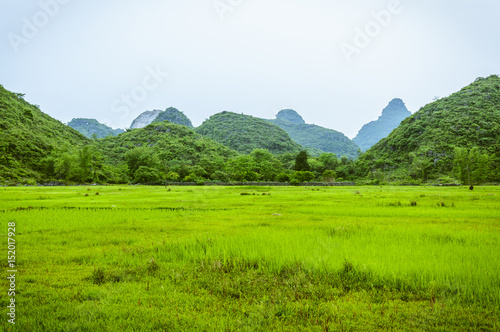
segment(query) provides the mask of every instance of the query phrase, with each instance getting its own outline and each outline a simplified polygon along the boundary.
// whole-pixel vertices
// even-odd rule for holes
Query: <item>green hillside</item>
[[[185,114],[181,112],[178,109],[171,107],[169,108],[159,114],[153,122],[157,122],[168,121],[177,124],[186,126],[190,128],[194,128],[190,120]]]
[[[122,129],[114,129],[104,124],[99,123],[97,120],[93,119],[80,118],[76,118],[71,120],[67,125],[78,131],[86,137],[91,139],[94,134],[99,138],[104,138],[108,136],[115,136],[125,131]]]
[[[180,178],[171,178],[170,180],[182,179],[186,176],[193,173],[201,177],[208,177],[216,171],[222,169],[227,159],[238,156],[236,152],[206,137],[201,136],[187,127],[165,121],[166,122],[153,123],[141,129],[134,129],[115,137],[108,137],[98,141],[99,149],[106,158],[108,163],[116,165],[126,163],[128,167],[128,174],[131,180],[137,178],[140,166],[143,166],[142,171],[151,173],[152,182],[158,181],[167,166],[167,172],[174,172]]]
[[[275,124],[287,132],[294,141],[319,155],[323,152],[329,153],[333,153],[339,157],[345,156],[349,158],[354,159],[358,157],[358,151],[359,147],[351,140],[343,134],[337,131],[311,124],[306,124],[300,115],[293,110],[282,110],[276,115],[276,119],[272,120],[266,120]]]
[[[375,121],[369,122],[362,127],[353,141],[360,147],[361,151],[366,151],[383,138],[387,137],[395,128],[397,128],[404,119],[411,115],[411,113],[406,107],[404,103],[401,99],[397,98],[392,100],[389,104],[383,111],[381,116]]]
[[[297,153],[303,148],[291,139],[287,132],[275,125],[264,120],[251,116],[229,112],[222,112],[212,116],[199,127],[194,130],[198,133],[211,138],[241,153],[247,154],[251,152],[255,149],[265,149],[274,154]]]
[[[400,174],[409,173],[412,177],[424,180],[445,175],[452,175],[464,182],[471,176],[474,182],[480,182],[485,179],[500,181],[500,79],[497,75],[486,78],[478,78],[475,82],[446,98],[441,99],[427,105],[405,120],[386,138],[382,140],[361,156],[358,162],[360,169],[366,174],[380,172]]]
[[[164,111],[158,110],[146,111],[140,114],[132,123],[130,127],[132,129],[136,129],[143,128],[148,125],[154,122],[159,122],[168,121],[177,124],[186,126],[190,128],[193,128],[192,124],[190,120],[184,113],[173,107],[169,107]]]
[[[46,179],[44,167],[42,160],[62,145],[66,143],[75,146],[86,143],[87,139],[82,134],[45,114],[36,106],[30,104],[23,99],[23,95],[10,92],[0,85],[0,183],[20,183]]]

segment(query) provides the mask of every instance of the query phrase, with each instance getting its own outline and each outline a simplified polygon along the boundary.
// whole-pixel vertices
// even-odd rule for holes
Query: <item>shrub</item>
[[[159,173],[156,169],[146,166],[141,166],[135,171],[134,176],[134,183],[139,183],[152,184],[159,183],[161,178],[160,174]]]
[[[335,171],[331,170],[326,170],[322,175],[322,180],[326,182],[335,182],[336,175]]]
[[[283,173],[276,175],[276,181],[279,182],[290,182],[292,178],[292,176],[288,174],[284,173]]]
[[[315,179],[315,174],[309,171],[296,171],[294,175],[294,179],[296,179],[300,182],[307,182],[311,181]]]
[[[229,175],[219,170],[216,170],[210,177],[211,179],[215,181],[225,182],[229,182]]]
[[[186,176],[185,175],[184,182],[195,182],[197,181],[197,177],[196,174],[192,173],[190,174]]]
[[[180,176],[177,172],[171,171],[167,174],[166,178],[167,180],[172,181],[177,181],[180,177]]]

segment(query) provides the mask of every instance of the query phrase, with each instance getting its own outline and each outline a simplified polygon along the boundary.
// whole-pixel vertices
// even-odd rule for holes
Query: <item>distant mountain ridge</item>
[[[276,116],[276,119],[270,120],[265,120],[277,125],[288,133],[293,140],[299,144],[316,152],[316,154],[320,154],[324,152],[329,153],[333,153],[339,157],[345,156],[352,159],[356,159],[358,155],[358,151],[359,147],[351,140],[346,136],[340,132],[312,124],[306,124],[302,117],[296,111],[289,109],[280,111]]]
[[[247,154],[251,152],[255,149],[265,149],[274,154],[293,153],[297,153],[304,148],[291,139],[287,132],[276,125],[262,119],[247,115],[239,114],[226,111],[213,115],[200,126],[195,129],[197,133],[210,138],[238,152]]]
[[[164,111],[158,110],[146,111],[139,115],[132,123],[130,128],[133,129],[143,128],[148,125],[154,122],[158,122],[167,121],[177,124],[186,126],[190,128],[194,128],[189,118],[176,108],[170,107]]]
[[[108,137],[97,142],[100,148],[110,161],[118,164],[124,162],[128,153],[134,150],[139,153],[151,153],[148,166],[147,158],[143,160],[145,166],[157,174],[156,181],[160,178],[157,168],[164,170],[167,166],[169,171],[176,172],[182,179],[189,174],[195,172],[199,175],[209,176],[213,173],[223,168],[223,164],[229,159],[238,155],[235,151],[207,137],[201,136],[188,127],[168,122],[159,122],[134,130],[130,130],[116,137]],[[134,170],[132,169],[131,179],[135,178]]]
[[[376,120],[368,123],[363,126],[353,140],[360,148],[362,152],[366,151],[382,139],[388,136],[394,129],[398,127],[403,120],[412,114],[406,107],[403,101],[398,98],[394,98],[383,111],[381,116]]]
[[[440,99],[423,107],[417,112],[404,120],[388,137],[384,138],[362,155],[358,161],[359,165],[364,167],[366,171],[373,172],[378,169],[389,170],[394,173],[399,169],[421,174],[422,178],[426,178],[428,174],[449,174],[455,166],[456,148],[463,149],[469,152],[477,148],[479,153],[488,155],[489,160],[485,168],[491,170],[492,178],[500,181],[500,76],[493,75],[487,78],[479,78],[473,83],[445,98]],[[482,174],[488,174],[488,170],[482,170]],[[471,163],[479,162],[473,157]],[[478,175],[471,171],[471,176]]]
[[[124,132],[126,130],[120,129],[114,129],[104,124],[99,123],[96,119],[78,118],[73,118],[67,125],[78,131],[88,138],[92,138],[94,134],[99,138],[104,138],[108,136],[115,136],[119,134]]]

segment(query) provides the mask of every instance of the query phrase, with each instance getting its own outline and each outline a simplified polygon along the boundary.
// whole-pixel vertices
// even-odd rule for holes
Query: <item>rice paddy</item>
[[[16,263],[15,325],[8,322],[9,316],[4,314],[0,326],[4,331],[280,331],[467,330],[500,330],[500,189],[496,187],[478,187],[473,191],[460,187],[190,187],[91,186],[87,187],[0,187],[0,214],[6,239],[9,223],[15,223]],[[3,279],[0,304],[8,312],[8,280]],[[2,267],[8,271],[7,244],[4,240]]]

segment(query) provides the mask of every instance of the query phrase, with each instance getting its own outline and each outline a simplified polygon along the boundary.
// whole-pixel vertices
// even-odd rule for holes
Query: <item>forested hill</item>
[[[81,144],[87,141],[85,137],[75,130],[41,112],[39,108],[25,101],[22,94],[12,93],[0,85],[0,183],[21,182],[27,179],[43,179],[44,165],[41,161],[65,142],[75,145]]]
[[[377,170],[388,172],[403,171],[425,180],[445,174],[452,174],[464,181],[464,168],[460,164],[468,165],[469,174],[479,182],[482,177],[492,180],[500,180],[500,79],[497,75],[486,78],[478,78],[475,82],[446,98],[441,99],[427,105],[405,120],[386,138],[382,140],[361,156],[358,165],[364,168],[367,173]]]
[[[176,180],[180,177],[181,179],[190,174],[208,178],[217,170],[221,170],[227,160],[238,155],[236,152],[206,137],[201,136],[188,127],[164,121],[153,123],[141,129],[134,129],[115,137],[108,137],[97,142],[99,150],[106,158],[108,163],[119,165],[125,162],[128,166],[129,179],[135,179],[139,182],[153,183],[159,180],[166,166],[169,173],[176,173],[176,177],[169,180]],[[148,179],[143,182],[140,177]]]
[[[360,148],[364,152],[370,148],[383,138],[387,137],[392,131],[399,126],[404,119],[411,115],[411,113],[406,107],[404,103],[401,99],[397,98],[392,100],[389,104],[383,111],[381,116],[375,121],[370,122],[364,125],[353,140]]]
[[[67,125],[78,131],[88,138],[92,138],[95,133],[97,138],[103,138],[109,136],[115,136],[125,131],[122,129],[114,129],[104,124],[99,123],[97,120],[93,119],[80,118],[76,118],[71,120]]]
[[[189,127],[189,128],[193,128],[193,126],[191,120],[183,113],[177,109],[172,107],[169,107],[164,111],[159,114],[153,122],[157,122],[168,121],[177,124]]]
[[[140,114],[132,123],[130,129],[137,129],[142,128],[154,122],[159,122],[168,121],[177,124],[186,126],[192,128],[192,124],[190,120],[184,113],[173,107],[168,107],[165,111],[157,110],[150,111],[146,111]]]
[[[194,130],[198,133],[211,138],[238,152],[247,154],[251,152],[255,149],[265,149],[274,154],[297,153],[303,148],[291,139],[287,132],[275,125],[264,120],[251,116],[229,112],[222,112],[212,116],[199,127]]]
[[[266,120],[275,124],[287,132],[293,140],[304,147],[319,150],[319,155],[323,152],[329,153],[333,153],[339,157],[345,156],[355,160],[358,156],[358,151],[359,147],[350,139],[340,132],[322,127],[312,124],[307,124],[297,112],[293,110],[282,110],[276,115],[276,119],[270,120]]]

